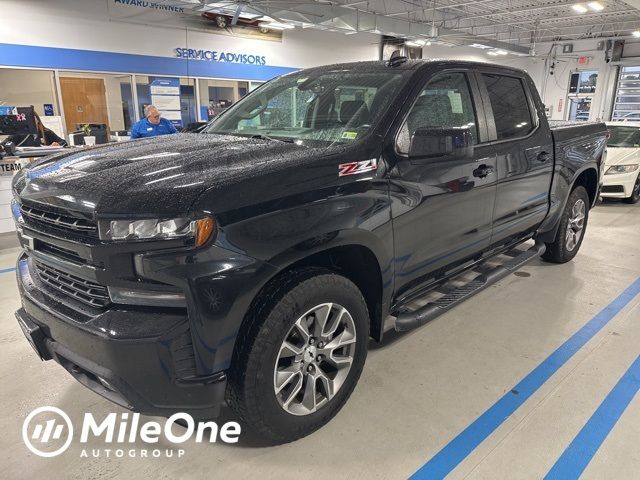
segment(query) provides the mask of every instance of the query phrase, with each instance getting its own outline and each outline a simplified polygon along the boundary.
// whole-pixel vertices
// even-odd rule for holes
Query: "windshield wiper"
[[[294,139],[292,138],[277,138],[262,134],[254,134],[249,137],[251,138],[260,139],[290,143],[294,143]]]

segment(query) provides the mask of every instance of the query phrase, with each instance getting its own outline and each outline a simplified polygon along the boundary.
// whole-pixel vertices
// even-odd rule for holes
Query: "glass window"
[[[218,115],[227,108],[235,103],[249,92],[250,86],[249,82],[221,80],[211,80],[201,79],[199,82],[199,90],[201,110],[201,118],[205,121]]]
[[[474,144],[478,143],[477,125],[476,116],[470,91],[465,73],[451,73],[437,76],[421,92],[398,136],[397,149],[399,153],[408,153],[411,139],[416,130],[420,128],[437,127],[451,128],[455,127],[462,128],[466,127],[470,129]]]
[[[386,70],[381,72],[367,73],[336,71],[310,74],[301,73],[283,76],[272,81],[247,96],[229,109],[204,132],[251,136],[261,135],[309,146],[327,146],[337,143],[350,143],[365,136],[386,111],[401,85],[401,74]]]
[[[46,127],[54,131],[59,137],[64,138],[64,130],[60,114],[60,110],[56,100],[54,75],[52,71],[0,68],[0,107],[26,107],[33,106],[35,111],[40,117]],[[4,140],[5,136],[0,135],[0,141]]]
[[[107,131],[122,131],[130,129],[134,118],[133,105],[131,94],[131,75],[97,74],[82,72],[60,72],[60,79],[61,97],[64,107],[66,128],[68,132],[78,131],[83,124],[103,124],[107,126]]]
[[[482,74],[486,86],[489,94],[491,105],[496,126],[498,140],[501,140],[524,136],[533,130],[533,125],[527,97],[521,79],[513,77],[489,74]]]
[[[136,86],[138,101],[138,113],[140,118],[144,118],[144,108],[148,105],[154,104],[158,109],[163,117],[171,121],[178,130],[197,122],[195,91],[195,79],[187,78],[136,75]]]
[[[580,71],[579,74],[579,80],[578,93],[595,93],[596,88],[598,73],[597,71]]]

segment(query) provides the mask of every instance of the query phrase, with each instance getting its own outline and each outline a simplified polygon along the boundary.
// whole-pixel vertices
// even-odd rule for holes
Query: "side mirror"
[[[434,128],[428,127],[426,128],[418,128],[412,136],[409,151],[409,160],[436,160],[461,159],[473,157],[473,139],[470,128],[466,127]]]

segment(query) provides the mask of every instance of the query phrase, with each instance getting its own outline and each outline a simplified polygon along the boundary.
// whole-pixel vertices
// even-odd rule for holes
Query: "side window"
[[[435,127],[449,128],[454,127],[466,127],[470,128],[474,144],[478,144],[477,121],[469,86],[465,73],[451,73],[437,76],[427,84],[418,97],[398,135],[397,144],[397,152],[402,153],[408,153],[412,136],[418,128]]]
[[[482,74],[490,99],[496,126],[498,140],[503,140],[523,136],[532,131],[534,127],[525,89],[521,79],[513,77],[489,74]]]

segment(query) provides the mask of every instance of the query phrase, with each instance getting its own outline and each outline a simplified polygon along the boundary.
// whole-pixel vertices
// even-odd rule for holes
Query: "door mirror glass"
[[[408,155],[410,160],[417,160],[434,161],[469,158],[473,156],[474,144],[472,133],[469,127],[428,127],[424,128],[418,128],[412,136]]]

